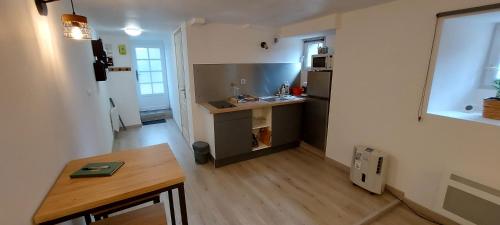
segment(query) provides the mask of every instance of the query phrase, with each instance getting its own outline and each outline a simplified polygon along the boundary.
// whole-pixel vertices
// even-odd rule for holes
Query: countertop
[[[220,109],[213,106],[207,102],[203,103],[200,103],[201,106],[208,110],[211,114],[215,114],[233,112],[245,110],[249,110],[268,107],[283,105],[294,104],[302,103],[306,101],[306,99],[305,98],[295,97],[295,98],[287,100],[280,100],[272,102],[269,102],[261,100],[254,102],[250,102],[234,104],[237,107],[227,108],[222,108]]]

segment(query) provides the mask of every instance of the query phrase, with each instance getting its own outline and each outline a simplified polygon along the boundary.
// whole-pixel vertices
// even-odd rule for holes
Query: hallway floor
[[[381,196],[371,195],[365,191],[352,185],[347,174],[337,169],[316,156],[302,149],[295,149],[215,169],[211,163],[203,165],[195,165],[191,149],[182,137],[181,133],[173,120],[167,120],[167,123],[157,124],[134,128],[118,133],[114,145],[114,150],[133,148],[164,143],[168,143],[186,173],[186,192],[189,221],[191,225],[265,225],[269,224],[282,225],[314,225],[355,224],[374,211],[384,206],[394,199],[393,195],[385,194]],[[372,224],[405,225],[431,224],[414,214],[401,205]]]

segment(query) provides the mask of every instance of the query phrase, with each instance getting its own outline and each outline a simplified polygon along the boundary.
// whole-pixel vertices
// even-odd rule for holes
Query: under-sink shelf
[[[255,147],[251,150],[253,151],[257,151],[261,150],[272,147],[270,146],[265,144],[259,141],[258,146]]]
[[[252,151],[257,151],[269,148],[271,147],[272,125],[272,108],[268,107],[269,108],[261,108],[252,110],[252,132],[254,136],[254,141],[258,142],[257,146],[253,147]]]
[[[252,125],[252,129],[259,129],[261,128],[270,127],[270,126],[269,122],[265,119],[254,119]]]

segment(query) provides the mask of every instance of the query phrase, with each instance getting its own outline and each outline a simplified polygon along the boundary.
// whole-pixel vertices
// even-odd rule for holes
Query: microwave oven
[[[313,55],[312,58],[311,69],[314,70],[332,70],[333,68],[333,63],[334,59],[333,54],[320,54],[316,55]]]

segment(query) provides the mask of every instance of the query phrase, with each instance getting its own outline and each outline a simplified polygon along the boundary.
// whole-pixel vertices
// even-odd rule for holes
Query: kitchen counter
[[[302,103],[306,101],[306,98],[294,97],[293,99],[281,100],[270,102],[262,100],[261,100],[254,102],[239,103],[235,104],[234,103],[235,107],[229,108],[217,108],[208,103],[209,102],[199,104],[202,106],[212,114],[215,114],[233,112],[247,110],[276,106],[293,104]]]

